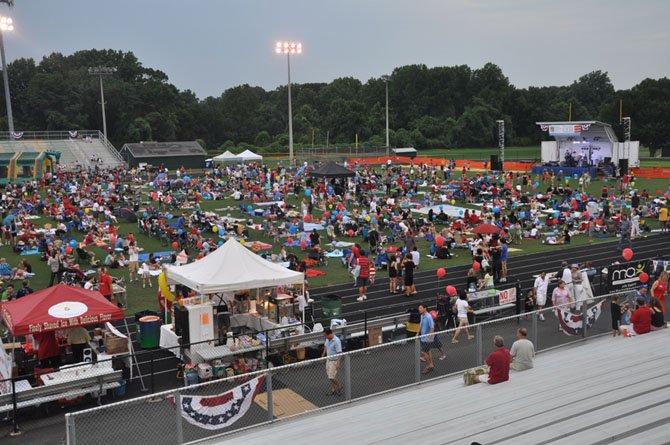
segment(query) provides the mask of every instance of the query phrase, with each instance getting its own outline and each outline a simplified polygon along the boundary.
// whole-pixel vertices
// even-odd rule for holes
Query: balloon
[[[115,244],[117,240],[117,237],[114,235],[113,234],[110,238],[110,240],[111,244]]]
[[[473,269],[476,271],[480,269],[481,268],[481,264],[479,262],[475,261],[473,264]]]
[[[69,245],[73,248],[77,247],[77,241],[73,239],[71,241],[70,239]]]
[[[628,248],[625,248],[622,253],[624,260],[629,261],[633,258],[633,253],[632,249]]]
[[[635,187],[635,182],[633,182],[635,181],[631,182],[631,186],[634,187]]]
[[[325,218],[329,218],[330,216],[330,212],[326,211],[323,213],[323,217]]]
[[[372,224],[373,224],[377,223],[377,219],[373,217],[372,217],[370,221],[371,223]]]
[[[292,225],[289,228],[289,233],[293,235],[297,232],[297,230],[296,226]]]
[[[196,245],[196,247],[198,250],[202,249],[203,244],[202,241],[198,241]]]
[[[457,291],[455,287],[451,285],[447,286],[446,287],[446,291],[449,296],[453,296],[456,295]]]
[[[309,189],[305,189],[305,193],[304,191],[306,197],[310,197],[311,195],[311,190]]]
[[[219,247],[223,245],[223,241],[218,241],[218,245]]]
[[[175,249],[177,249],[179,245],[177,242],[173,242],[172,244],[172,248]]]
[[[432,310],[431,309],[430,314],[434,321],[435,320],[438,318],[438,312],[436,310]]]
[[[444,238],[441,236],[437,236],[435,242],[436,246],[438,247],[442,247],[444,244]]]
[[[173,219],[173,215],[172,214],[168,214],[167,217],[168,221],[169,220]]]
[[[178,229],[177,233],[181,236],[183,234],[183,230],[182,229]]]
[[[239,242],[241,245],[245,245],[246,241],[244,239],[240,239],[242,240],[239,240]]]
[[[452,206],[453,205],[457,204],[456,203],[456,202],[453,198],[451,201]]]
[[[254,211],[253,210],[253,207],[250,205],[247,206],[247,211],[250,212]]]
[[[438,279],[442,279],[445,275],[446,277],[446,272],[445,268],[440,268],[436,270],[437,276]]]
[[[290,246],[291,245],[293,244],[293,240],[290,236],[287,240],[287,242]]]
[[[349,237],[353,237],[354,235],[354,233],[353,229],[349,229],[347,233]]]
[[[212,230],[214,233],[218,232],[218,226],[214,226],[213,225]]]
[[[89,214],[90,209],[89,208],[85,208],[84,211],[85,214]]]
[[[143,215],[144,218],[147,218],[148,217],[148,213],[146,212],[144,212]]]
[[[367,216],[366,217],[366,221],[369,222],[370,222],[371,218],[369,215]]]
[[[649,275],[647,273],[643,272],[639,274],[639,281],[644,284],[645,283],[647,283],[649,279]]]
[[[305,223],[309,223],[311,220],[311,219],[310,215],[305,215],[303,219]]]
[[[68,255],[72,254],[73,248],[69,246],[68,245],[65,249],[65,253]]]
[[[306,241],[302,240],[300,244],[301,248],[301,249],[305,250],[307,248],[307,244]]]

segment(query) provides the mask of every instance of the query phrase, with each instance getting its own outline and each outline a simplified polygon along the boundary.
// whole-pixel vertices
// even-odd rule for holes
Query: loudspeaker
[[[93,361],[93,352],[91,348],[85,348],[83,351],[83,362],[86,363],[92,363]]]
[[[619,164],[620,174],[623,175],[628,173],[628,169],[629,167],[628,163],[628,159],[619,159]]]
[[[173,305],[175,321],[175,334],[181,337],[181,344],[190,344],[190,336],[189,315],[188,311],[185,306],[177,305]]]
[[[604,161],[605,165],[609,165],[610,164],[612,159],[610,158],[612,157],[604,157]]]
[[[493,171],[501,171],[503,168],[498,155],[491,155],[490,158],[490,165],[489,169]]]

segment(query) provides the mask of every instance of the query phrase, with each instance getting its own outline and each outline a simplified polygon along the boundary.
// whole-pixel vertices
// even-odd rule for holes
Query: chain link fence
[[[579,341],[586,337],[611,333],[609,294],[589,300],[580,305],[570,304],[493,320],[468,326],[439,332],[431,337],[410,337],[341,354],[335,374],[327,374],[328,358],[317,358],[221,379],[90,409],[66,415],[67,444],[93,444],[155,443],[170,444],[195,443],[268,422],[284,419],[453,374],[484,364],[486,357],[495,349],[494,338],[500,334],[509,348],[516,339],[518,328],[525,328],[537,352]]]

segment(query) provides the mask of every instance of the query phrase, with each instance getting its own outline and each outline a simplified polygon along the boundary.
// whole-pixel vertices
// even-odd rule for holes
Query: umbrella
[[[486,223],[483,223],[474,228],[471,232],[474,234],[491,234],[498,233],[502,230],[501,229],[494,225]]]

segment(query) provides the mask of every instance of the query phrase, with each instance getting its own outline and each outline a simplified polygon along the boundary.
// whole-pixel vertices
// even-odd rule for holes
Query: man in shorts
[[[537,309],[540,310],[544,308],[546,304],[548,288],[550,280],[545,271],[542,271],[539,276],[535,280],[534,285],[536,300]],[[545,320],[544,316],[541,311],[539,314],[539,320],[543,321]]]
[[[365,251],[361,251],[359,256],[357,260],[357,265],[359,268],[359,272],[358,276],[356,280],[356,284],[359,289],[359,296],[357,299],[357,301],[361,302],[367,299],[366,295],[370,274],[370,262]]]
[[[139,282],[139,273],[138,275],[139,267],[138,263],[139,257],[139,250],[135,242],[131,241],[128,248],[129,260],[128,264],[129,280],[130,283],[134,282],[133,277],[135,277],[135,281]]]
[[[496,350],[490,354],[486,359],[485,362],[489,367],[489,373],[476,376],[475,378],[477,382],[482,383],[495,384],[510,380],[509,379],[509,372],[511,361],[511,355],[509,350],[504,347],[504,340],[502,336],[495,336],[494,343]]]
[[[340,339],[336,336],[329,327],[324,329],[325,342],[322,357],[326,357],[326,373],[332,389],[325,395],[342,395],[343,390],[343,386],[337,379],[337,373],[340,367],[342,348]]]
[[[418,309],[421,316],[420,328],[416,335],[420,335],[421,355],[422,360],[426,363],[426,367],[422,372],[422,374],[426,374],[434,370],[434,365],[431,350],[433,348],[438,348],[441,352],[440,360],[444,360],[446,357],[441,344],[435,335],[434,322],[432,316],[424,305],[419,305]]]

